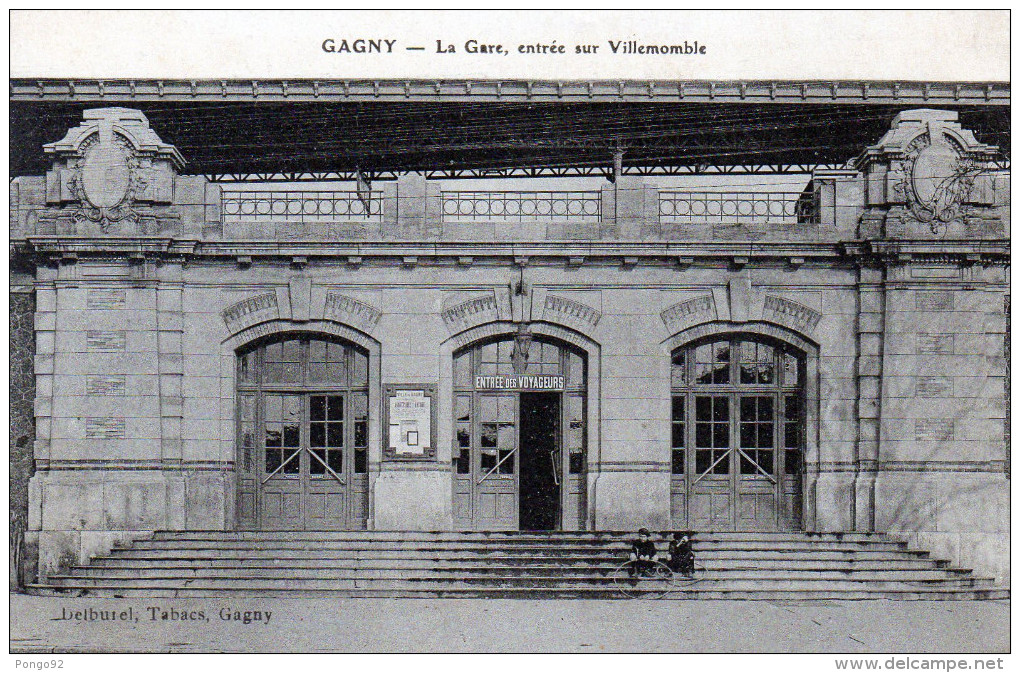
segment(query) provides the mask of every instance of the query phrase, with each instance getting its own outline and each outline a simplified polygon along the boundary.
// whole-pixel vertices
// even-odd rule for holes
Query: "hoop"
[[[643,573],[637,572],[632,576],[633,569],[637,566],[637,561],[628,560],[613,570],[612,577],[615,585],[625,598],[636,598],[657,599],[670,592],[674,586],[674,574],[669,567],[659,561],[647,562],[652,566]]]
[[[689,577],[678,572],[673,573],[673,588],[677,588],[686,587],[701,581],[703,579],[698,575],[702,575],[705,571],[705,567],[701,564],[695,563],[693,572]]]

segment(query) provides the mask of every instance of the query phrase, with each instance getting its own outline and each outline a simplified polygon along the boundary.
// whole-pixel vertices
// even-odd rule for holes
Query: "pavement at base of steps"
[[[16,654],[123,652],[169,653],[268,652],[312,653],[317,652],[458,653],[462,652],[671,653],[1009,653],[1009,600],[971,601],[864,601],[580,600],[259,598],[137,598],[41,597],[10,594],[10,650]]]

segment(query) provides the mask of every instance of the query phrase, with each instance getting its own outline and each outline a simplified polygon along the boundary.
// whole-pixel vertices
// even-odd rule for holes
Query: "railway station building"
[[[40,577],[158,530],[632,530],[884,532],[1009,582],[1008,318],[1009,314],[1009,85],[1002,83],[778,82],[500,82],[62,81],[12,82],[12,179],[10,186],[12,556],[23,578]]]

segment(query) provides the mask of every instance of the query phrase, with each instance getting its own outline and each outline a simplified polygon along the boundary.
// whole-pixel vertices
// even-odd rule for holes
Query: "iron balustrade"
[[[442,193],[442,217],[445,222],[487,222],[548,221],[601,222],[601,191],[448,191]]]
[[[255,191],[223,190],[221,198],[222,213],[225,222],[258,222],[283,221],[307,223],[324,223],[348,221],[355,222],[380,222],[383,217],[383,191],[371,191],[362,200],[356,191]]]
[[[818,210],[813,194],[801,192],[751,192],[659,191],[659,222],[669,224],[818,224]]]

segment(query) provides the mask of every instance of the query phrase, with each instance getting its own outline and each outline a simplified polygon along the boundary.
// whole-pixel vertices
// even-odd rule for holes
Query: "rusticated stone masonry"
[[[28,483],[34,471],[33,450],[35,435],[34,405],[35,395],[34,357],[35,353],[34,323],[35,299],[31,293],[12,293],[10,297],[10,460],[10,527],[11,587],[15,588],[18,583],[18,574],[28,513]]]

